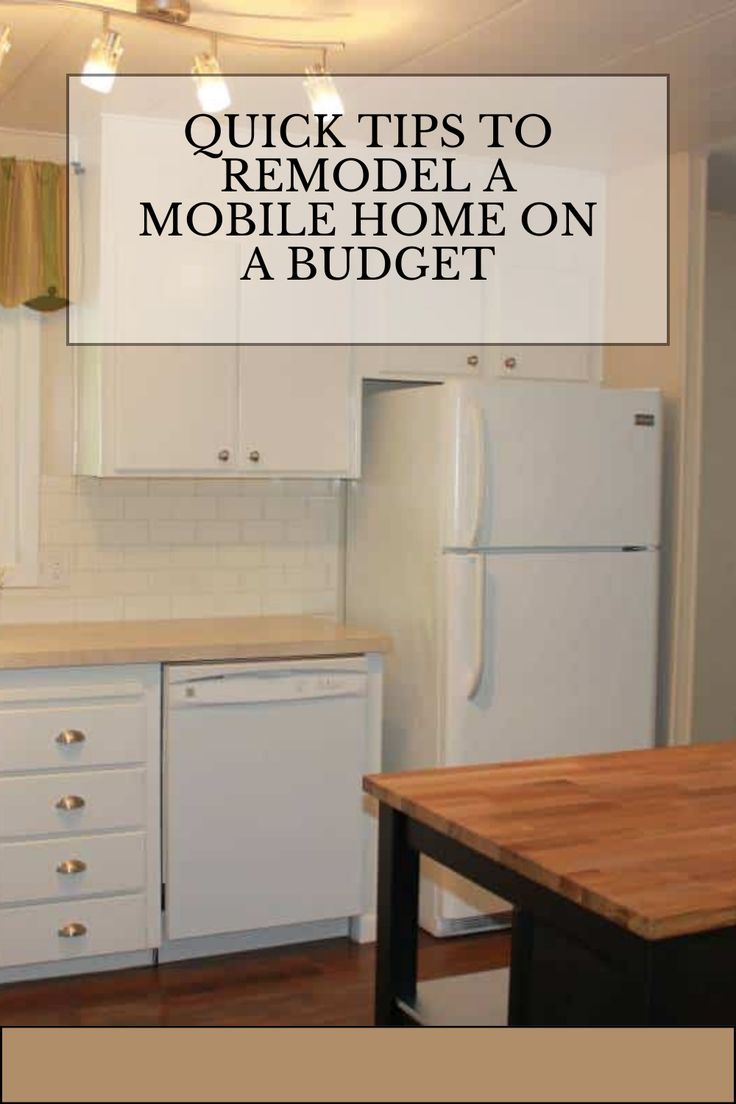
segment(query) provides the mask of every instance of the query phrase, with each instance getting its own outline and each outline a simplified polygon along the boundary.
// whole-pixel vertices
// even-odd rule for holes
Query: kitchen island
[[[376,1023],[383,1026],[431,1021],[415,977],[419,855],[424,854],[511,901],[515,907],[507,1023],[513,1026],[732,1026],[736,1003],[736,742],[368,776],[363,787],[380,801],[378,932]],[[460,1006],[453,1010],[454,1023],[468,1022]],[[484,983],[481,975],[472,985],[476,995]]]

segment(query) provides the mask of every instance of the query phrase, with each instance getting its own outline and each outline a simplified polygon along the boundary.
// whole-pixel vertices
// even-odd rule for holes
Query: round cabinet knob
[[[517,366],[517,358],[513,356],[509,356],[504,359],[503,364],[505,369],[509,371],[513,371]]]
[[[77,795],[66,795],[57,800],[55,807],[60,810],[65,811],[71,811],[79,809],[85,806],[85,800],[81,797]]]
[[[67,924],[58,929],[58,936],[64,938],[77,938],[87,934],[87,929],[86,925],[80,922],[74,922]]]
[[[57,873],[64,875],[72,875],[82,873],[87,869],[87,865],[84,861],[77,859],[72,859],[61,862],[56,868]]]
[[[218,453],[218,460],[224,463],[229,461],[231,454],[229,449],[221,449]]]
[[[55,739],[57,743],[63,746],[69,746],[85,742],[86,738],[85,734],[79,730],[71,729],[66,729],[58,734]]]
[[[469,366],[474,367],[478,366],[479,362],[479,357],[475,354],[467,355],[466,362]]]
[[[249,454],[249,460],[254,463],[258,463],[260,460],[260,452],[257,450],[252,450]]]

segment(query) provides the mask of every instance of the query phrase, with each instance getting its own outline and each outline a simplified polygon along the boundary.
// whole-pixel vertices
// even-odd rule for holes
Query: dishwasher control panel
[[[259,703],[344,697],[366,697],[368,678],[364,660],[354,660],[294,661],[282,663],[247,663],[222,665],[183,665],[169,668],[167,672],[167,702],[170,709],[204,705],[217,705]]]

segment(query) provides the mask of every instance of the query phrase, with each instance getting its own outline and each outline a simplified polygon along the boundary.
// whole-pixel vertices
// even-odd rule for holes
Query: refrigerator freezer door
[[[446,720],[443,765],[497,762],[650,747],[654,743],[658,560],[657,552],[590,552],[446,555]],[[480,904],[477,892],[436,893],[439,931],[444,920],[477,916],[479,910],[498,912],[498,899]]]
[[[535,548],[653,546],[659,545],[661,438],[661,404],[658,392],[605,389],[586,385],[515,381],[490,388],[474,382],[457,385],[451,421],[458,440],[452,456],[451,506],[445,548]],[[484,473],[478,495],[479,468]]]

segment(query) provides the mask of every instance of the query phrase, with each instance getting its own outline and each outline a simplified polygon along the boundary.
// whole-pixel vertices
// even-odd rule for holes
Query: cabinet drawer
[[[38,707],[8,707],[0,697],[0,772],[20,772],[47,769],[54,770],[142,762],[145,758],[146,712],[143,700],[98,704],[74,702]]]
[[[107,829],[139,828],[145,825],[145,770],[140,769],[100,771],[19,777],[0,779],[0,837],[7,838],[84,833]],[[68,797],[75,806],[79,798],[83,803],[78,808],[57,808],[57,802]]]
[[[145,885],[146,863],[146,835],[142,832],[93,836],[78,836],[47,841],[0,844],[0,905],[56,899],[72,899],[89,895],[142,891]]]
[[[58,903],[0,910],[0,963],[2,967],[40,962],[60,961],[81,957],[146,949],[147,941],[145,897],[131,896]],[[70,924],[83,925],[84,934],[65,938],[58,933]]]

